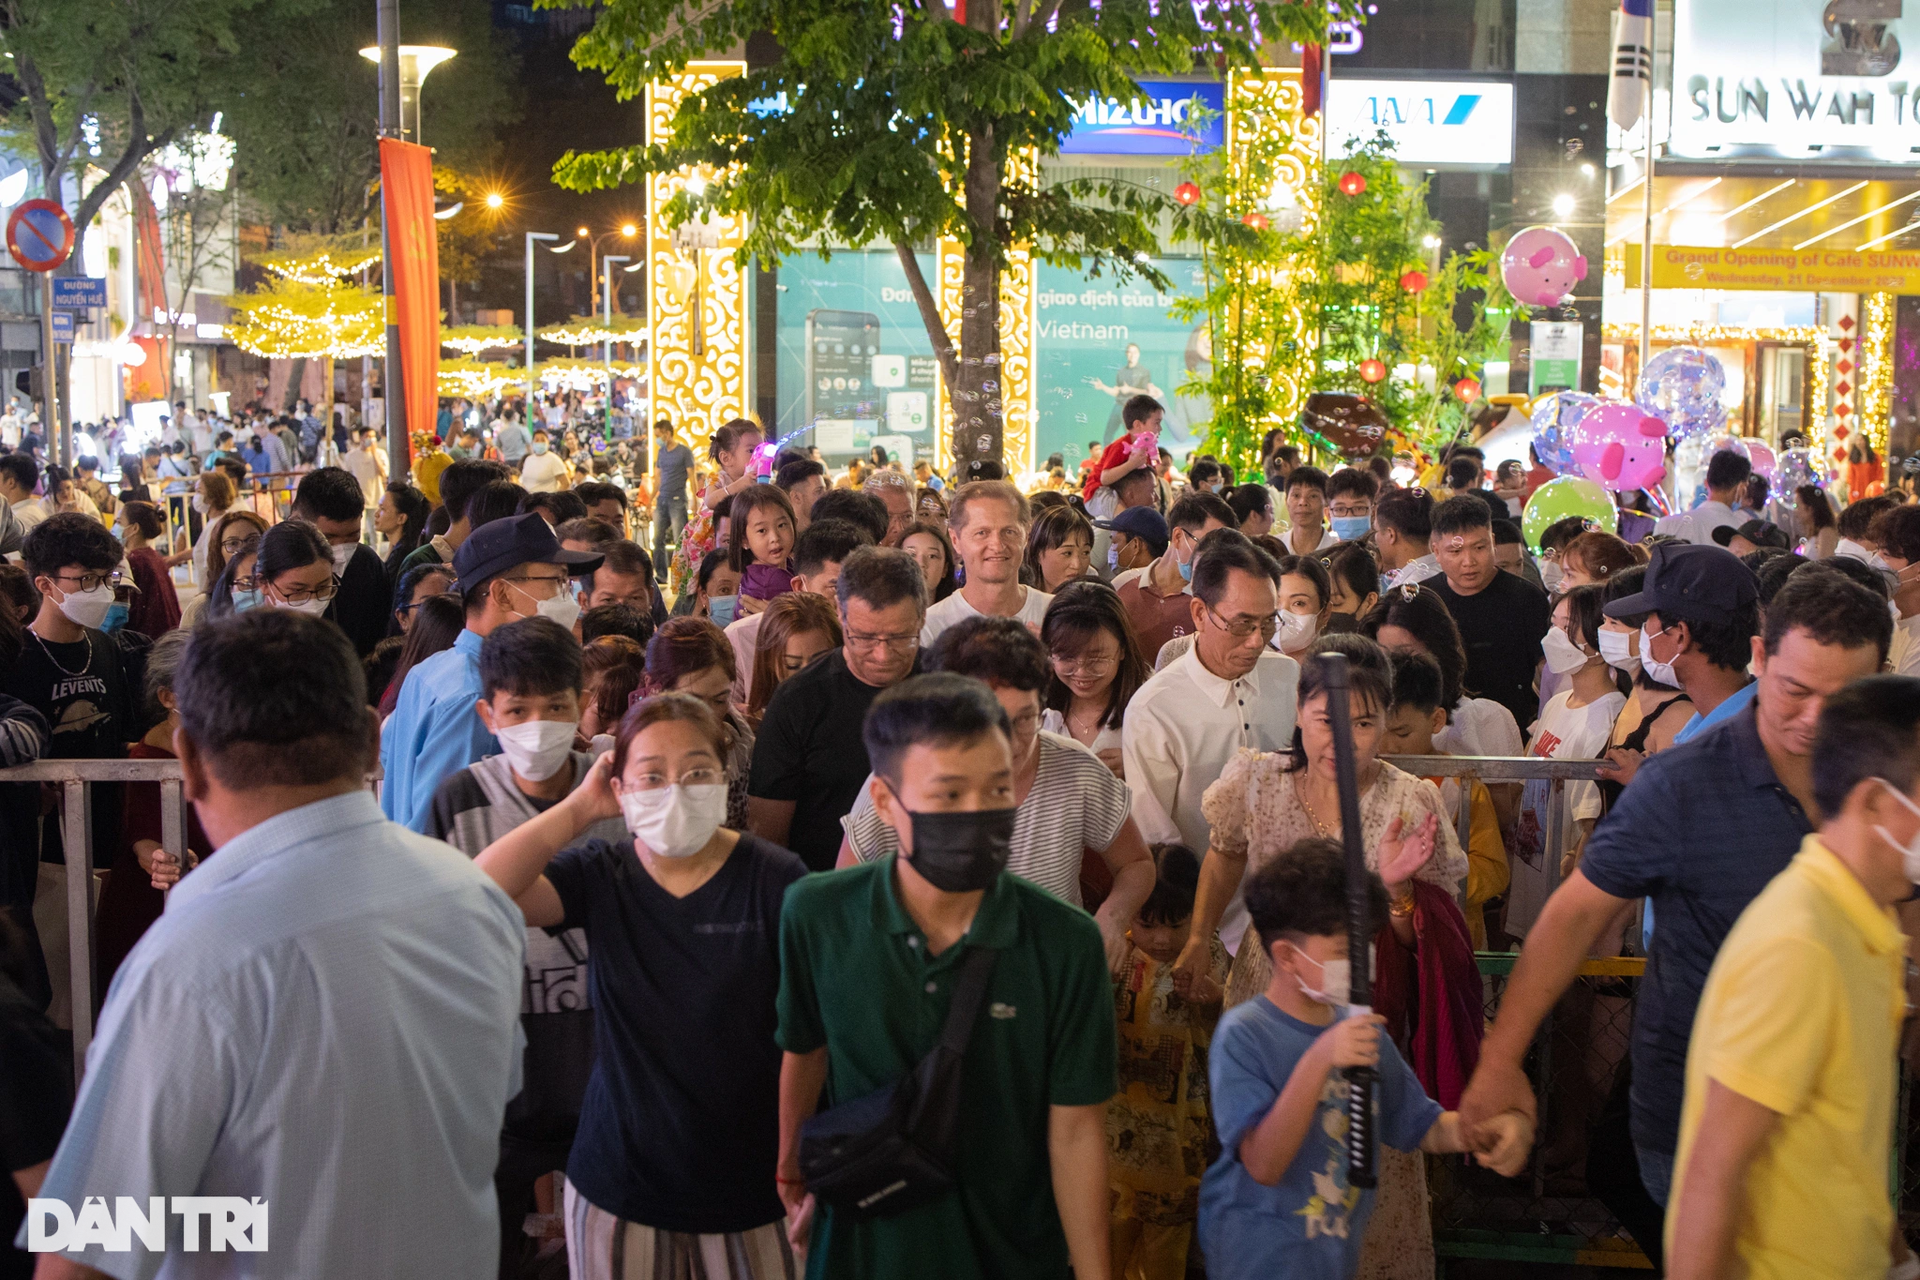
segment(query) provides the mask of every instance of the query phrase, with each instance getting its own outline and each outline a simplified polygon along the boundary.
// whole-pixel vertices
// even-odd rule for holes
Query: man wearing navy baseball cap
[[[1137,506],[1124,509],[1110,519],[1094,521],[1096,527],[1109,533],[1111,538],[1107,561],[1109,576],[1136,569],[1143,569],[1166,550],[1170,535],[1165,518],[1150,506]]]
[[[482,642],[494,629],[518,619],[545,615],[570,630],[580,611],[568,587],[571,576],[591,574],[602,562],[602,554],[564,550],[541,513],[531,512],[486,523],[473,531],[455,553],[453,565],[465,606],[465,627],[450,648],[423,661],[409,672],[382,738],[382,807],[389,818],[424,833],[434,791],[446,776],[500,750],[475,709],[482,692],[478,664]]]

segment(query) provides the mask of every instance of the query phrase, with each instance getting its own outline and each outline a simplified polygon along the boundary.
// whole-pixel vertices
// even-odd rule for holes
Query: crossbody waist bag
[[[864,1219],[886,1216],[928,1203],[951,1190],[963,1060],[998,952],[977,946],[961,961],[948,1017],[936,1046],[898,1082],[816,1114],[801,1125],[799,1161],[807,1188],[820,1202]]]

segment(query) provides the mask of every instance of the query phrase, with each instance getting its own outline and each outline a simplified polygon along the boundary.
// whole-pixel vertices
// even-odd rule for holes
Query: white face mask
[[[1297,652],[1313,642],[1319,631],[1319,615],[1294,613],[1282,610],[1277,616],[1279,626],[1274,638],[1274,646],[1282,651]]]
[[[1332,959],[1323,963],[1315,961],[1302,950],[1296,949],[1296,955],[1320,969],[1322,975],[1319,987],[1309,986],[1305,980],[1296,974],[1296,979],[1302,992],[1309,1000],[1336,1008],[1342,1008],[1350,1004],[1351,988],[1351,968],[1349,959]]]
[[[313,616],[324,615],[330,601],[312,598],[296,602],[291,602],[274,598],[270,601],[275,607],[292,610]]]
[[[331,556],[337,574],[344,574],[346,568],[357,548],[357,543],[331,546]]]
[[[534,601],[535,615],[551,619],[564,629],[571,630],[581,612],[581,607],[574,598],[570,589],[563,589],[552,599]],[[530,599],[531,595],[515,584],[515,590]]]
[[[685,858],[699,852],[711,839],[726,817],[727,787],[724,783],[693,785],[675,784],[658,789],[623,791],[618,800],[628,829],[642,845],[660,857]]]
[[[113,588],[103,585],[90,591],[67,593],[58,603],[60,610],[70,621],[85,628],[98,629],[104,621],[114,601]]]
[[[1562,567],[1557,561],[1543,560],[1538,565],[1543,587],[1550,594],[1556,594],[1564,575],[1564,571]]]
[[[1543,639],[1542,646],[1547,667],[1553,674],[1562,675],[1569,674],[1582,668],[1590,661],[1590,655],[1583,652],[1560,627],[1551,627]]]
[[[1641,658],[1632,652],[1633,632],[1602,630],[1598,636],[1598,648],[1602,657],[1610,666],[1631,676],[1638,675],[1642,668]]]
[[[1903,844],[1893,838],[1884,826],[1876,825],[1873,831],[1891,846],[1902,853],[1904,873],[1910,882],[1920,883],[1920,832],[1917,832],[1911,843]],[[1920,818],[1920,809],[1904,794],[1884,780],[1875,779],[1906,808]]]
[[[1681,687],[1671,662],[1661,662],[1653,656],[1652,645],[1654,637],[1665,632],[1648,632],[1647,624],[1643,624],[1640,640],[1641,664],[1646,677],[1656,683],[1676,688]]]
[[[495,729],[495,735],[514,773],[530,781],[538,782],[553,777],[569,759],[578,723],[570,721],[534,720]]]

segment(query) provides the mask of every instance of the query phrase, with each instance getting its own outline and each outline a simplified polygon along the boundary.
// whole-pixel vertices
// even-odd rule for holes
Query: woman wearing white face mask
[[[1657,681],[1646,670],[1640,656],[1644,615],[1603,620],[1596,645],[1607,664],[1633,682],[1610,735],[1599,785],[1604,803],[1609,809],[1647,756],[1666,749],[1695,712],[1693,705],[1683,692]],[[1614,575],[1606,588],[1609,602],[1640,592],[1647,570],[1637,566]]]
[[[1280,560],[1281,578],[1279,627],[1271,644],[1273,648],[1297,660],[1303,660],[1307,650],[1323,630],[1331,610],[1331,579],[1327,571],[1316,557],[1288,556]]]
[[[1541,642],[1548,669],[1566,678],[1567,686],[1549,702],[1531,729],[1530,754],[1551,759],[1594,759],[1601,754],[1626,699],[1597,643],[1607,593],[1604,588],[1589,586],[1571,589],[1555,604],[1551,628]],[[1546,862],[1549,784],[1541,779],[1524,784],[1519,821],[1509,849],[1515,851],[1505,924],[1508,934],[1523,937],[1563,874],[1577,864],[1579,849],[1601,813],[1601,796],[1593,783],[1572,783],[1566,787],[1561,865],[1552,867]]]
[[[774,1041],[779,919],[784,891],[806,871],[793,853],[724,826],[726,731],[710,706],[694,696],[670,693],[645,699],[624,717],[613,752],[596,761],[579,789],[480,853],[477,862],[520,906],[530,927],[584,927],[591,950],[589,988],[595,1015],[597,1055],[569,1160],[565,1213],[571,1274],[584,1280],[612,1280],[617,1254],[639,1249],[679,1271],[699,1256],[732,1259],[720,1273],[734,1280],[791,1274],[794,1267],[772,1171],[777,1164],[780,1055]],[[621,816],[633,840],[573,842],[594,823]]]
[[[325,614],[338,589],[331,549],[324,535],[311,523],[301,520],[289,520],[270,528],[262,538],[255,571],[266,606],[290,609],[317,617]]]

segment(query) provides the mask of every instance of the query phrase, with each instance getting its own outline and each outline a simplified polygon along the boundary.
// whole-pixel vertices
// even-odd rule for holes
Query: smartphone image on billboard
[[[806,325],[807,422],[812,423],[823,419],[856,420],[878,425],[885,415],[885,390],[875,385],[873,363],[879,352],[881,333],[880,319],[871,312],[816,309],[808,313]]]

